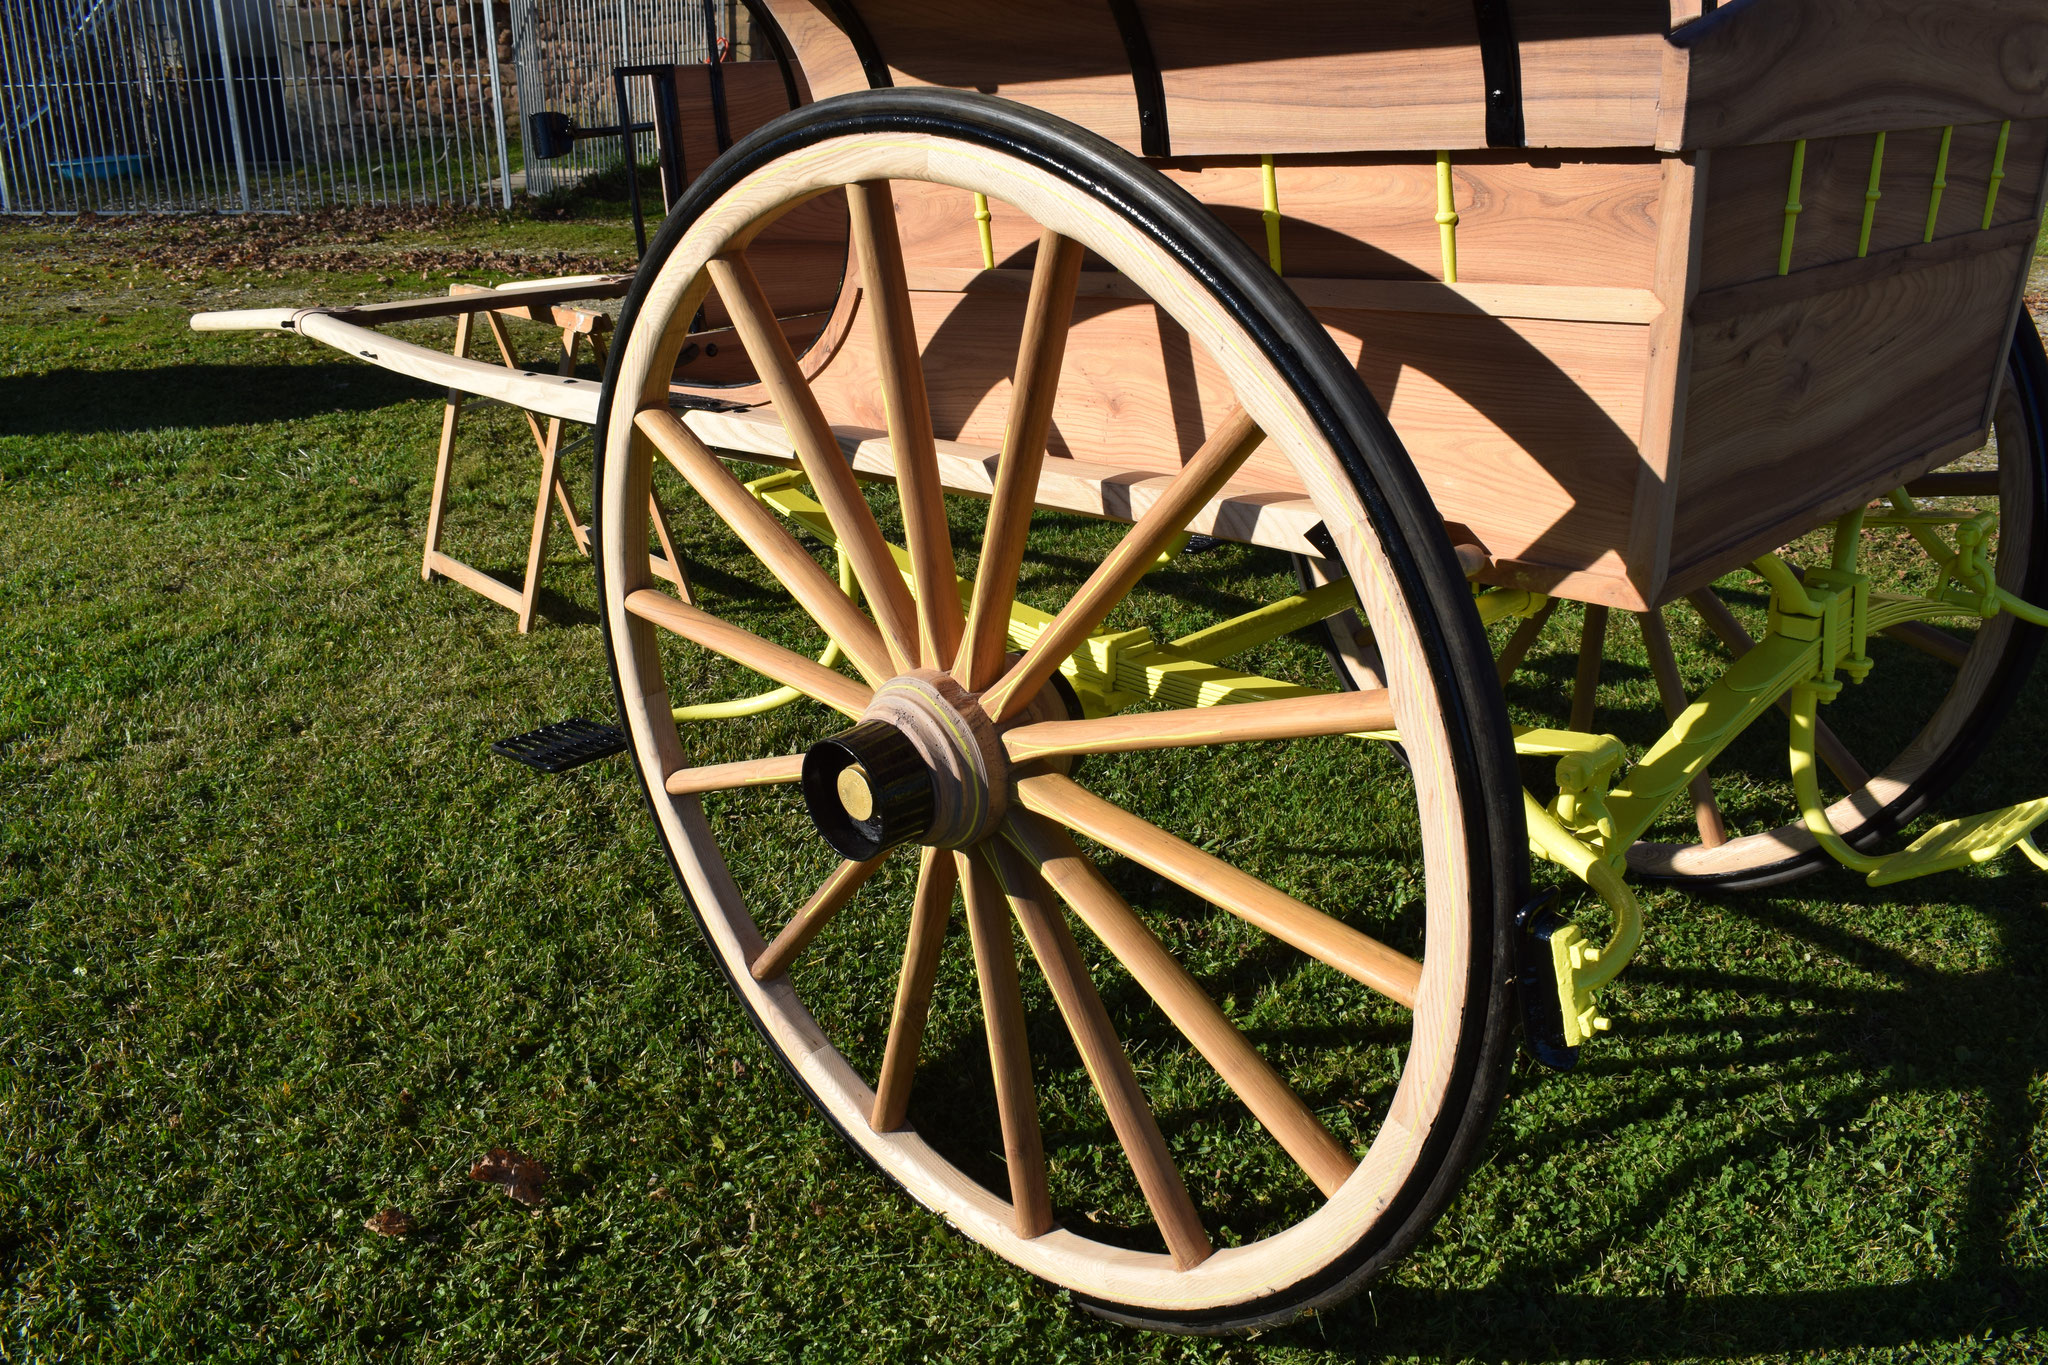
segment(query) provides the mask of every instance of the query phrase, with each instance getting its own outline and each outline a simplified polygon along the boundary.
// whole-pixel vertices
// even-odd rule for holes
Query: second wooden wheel
[[[1527,858],[1508,730],[1469,595],[1424,491],[1355,374],[1291,294],[1196,202],[1111,144],[1033,109],[956,92],[918,89],[841,97],[791,114],[738,145],[697,183],[650,249],[623,318],[600,421],[598,520],[605,636],[638,768],[673,866],[739,999],[805,1094],[884,1174],[986,1248],[1114,1318],[1193,1331],[1249,1326],[1343,1296],[1413,1244],[1445,1205],[1487,1128],[1514,1032],[1507,983]],[[1084,283],[1178,327],[1230,390],[1183,469],[1131,525],[1034,513],[1057,419],[1066,327]],[[1183,641],[1293,587],[1285,555],[1236,545],[1154,572],[1187,524],[1253,456],[1313,500],[1379,642],[1388,687],[1338,696],[1311,686],[1319,657],[1289,638],[1266,639],[1231,706],[1207,706],[1201,664],[1133,674],[1111,656],[1137,638]],[[907,285],[898,208],[930,185],[977,195],[1037,225],[1006,373],[1010,407],[986,502],[942,479],[926,391],[975,363],[921,326]],[[796,355],[747,250],[780,215],[822,196],[845,196],[860,292],[852,327],[871,328],[890,459],[853,477],[846,429],[817,397],[818,355]],[[757,483],[672,388],[694,321],[726,317],[786,438],[790,473]],[[648,576],[644,506],[657,470],[673,468],[702,500],[680,540],[696,596],[684,602]],[[759,691],[761,675],[802,697],[782,710],[703,721],[709,698]],[[1353,733],[1398,729],[1408,768]],[[1051,681],[1075,670],[1089,715]],[[768,507],[797,512],[802,539]]]
[[[2040,653],[2044,632],[2006,613],[1979,623],[1969,619],[1898,627],[1871,643],[1876,666],[1869,679],[1822,709],[1819,754],[1836,790],[1828,820],[1851,844],[1876,853],[1948,790],[1998,732]],[[1996,510],[1999,522],[1991,550],[2001,586],[2031,602],[2048,595],[2048,363],[2032,319],[2022,314],[2013,340],[1987,446],[1907,486],[1929,510],[1954,513]],[[1713,779],[1696,791],[1682,818],[1702,826],[1705,838],[1646,840],[1630,850],[1630,869],[1649,877],[1731,890],[1780,884],[1832,865],[1783,793],[1783,729],[1763,723]],[[1650,660],[1667,709],[1684,703],[1671,643],[1673,629],[1691,634],[1722,660],[1743,651],[1764,622],[1761,610],[1750,607],[1745,621],[1723,593],[1709,587],[1643,621]],[[1920,590],[1932,585],[1933,566],[1900,529],[1873,526],[1862,531],[1862,556],[1879,589]],[[1828,547],[1825,533],[1785,552],[1792,561],[1825,562]]]

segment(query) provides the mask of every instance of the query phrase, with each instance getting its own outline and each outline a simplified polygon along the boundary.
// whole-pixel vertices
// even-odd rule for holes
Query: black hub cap
[[[813,745],[804,757],[801,781],[804,798],[815,827],[830,846],[850,861],[866,861],[893,847],[915,840],[930,828],[934,812],[933,784],[925,761],[902,731],[884,721],[872,719]]]

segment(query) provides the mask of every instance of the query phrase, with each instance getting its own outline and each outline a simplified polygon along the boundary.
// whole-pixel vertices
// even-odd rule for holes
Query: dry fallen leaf
[[[548,1177],[545,1167],[539,1162],[516,1151],[502,1148],[493,1148],[488,1154],[473,1165],[469,1173],[473,1180],[494,1184],[506,1195],[525,1205],[537,1206],[544,1202],[542,1188]]]
[[[404,1237],[410,1235],[417,1225],[411,1216],[394,1208],[387,1208],[365,1220],[363,1226],[371,1232],[387,1237]]]

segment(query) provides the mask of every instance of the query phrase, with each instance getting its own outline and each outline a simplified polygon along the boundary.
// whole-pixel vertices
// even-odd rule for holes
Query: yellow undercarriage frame
[[[1559,795],[1548,807],[1524,790],[1530,852],[1579,878],[1611,912],[1615,924],[1605,943],[1595,944],[1574,924],[1550,934],[1549,949],[1566,1046],[1575,1048],[1609,1028],[1595,995],[1618,975],[1642,941],[1641,907],[1621,875],[1627,849],[1732,739],[1789,692],[1792,698],[1790,765],[1795,794],[1806,826],[1833,857],[1880,885],[1984,861],[2017,846],[2038,867],[2048,866],[2032,832],[2048,820],[2048,797],[1936,827],[1900,853],[1880,857],[1857,852],[1829,826],[1815,768],[1816,709],[1842,689],[1839,672],[1860,683],[1872,667],[1863,647],[1870,634],[1907,621],[2009,612],[2047,626],[2048,613],[1999,588],[1984,552],[1996,513],[1956,515],[1921,512],[1901,489],[1884,512],[1853,512],[1837,525],[1834,563],[1802,575],[1769,554],[1753,565],[1772,590],[1769,630],[1687,709],[1624,775],[1623,745],[1612,736],[1546,729],[1520,729],[1515,740],[1518,754],[1556,758]],[[1355,607],[1350,581],[1338,579],[1172,641],[1159,642],[1147,628],[1096,634],[1060,666],[1089,717],[1104,716],[1144,702],[1187,708],[1327,692],[1226,667],[1219,661]],[[1918,596],[1877,593],[1855,569],[1857,539],[1866,525],[1894,524],[1910,532],[1942,570],[1936,588]],[[795,470],[747,483],[753,497],[837,550],[830,522]],[[676,707],[676,722],[698,722],[759,714],[798,699],[797,689],[782,687],[747,698]],[[1549,600],[1537,592],[1490,588],[1474,598],[1482,623],[1535,615]],[[1014,649],[1027,650],[1054,618],[1019,602],[1012,607],[1009,640]],[[858,590],[842,553],[838,581],[850,597]],[[911,582],[908,552],[891,545],[900,571]],[[829,667],[842,657],[833,640],[819,659]],[[1188,543],[1185,534],[1157,562],[1168,564]],[[1370,732],[1356,738],[1396,742],[1394,732]],[[971,599],[972,583],[957,580],[963,603]],[[1955,545],[1941,539],[1942,526],[1954,527]]]

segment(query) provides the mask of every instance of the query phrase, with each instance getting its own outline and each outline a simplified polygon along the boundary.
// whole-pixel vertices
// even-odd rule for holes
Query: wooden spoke
[[[1293,898],[1253,876],[1097,796],[1061,774],[1043,773],[1024,777],[1016,783],[1017,799],[1029,810],[1044,815],[1120,853],[1190,892],[1412,1009],[1419,992],[1422,964]]]
[[[1688,598],[1712,633],[1716,635],[1733,656],[1740,657],[1754,647],[1754,641],[1730,608],[1711,588],[1703,588],[1688,594]],[[1870,784],[1871,776],[1823,719],[1816,718],[1816,750],[1823,762],[1848,791],[1855,792]],[[1790,697],[1778,698],[1778,710],[1791,715]]]
[[[1575,680],[1569,730],[1590,733],[1597,715],[1597,700],[1609,611],[1608,607],[1587,603],[1585,610],[1577,672]]]
[[[1224,743],[1277,740],[1391,730],[1395,725],[1390,694],[1383,690],[1361,690],[1144,713],[1114,715],[1097,719],[1042,722],[1020,726],[1003,734],[1003,744],[1012,761],[1019,763],[1064,754],[1108,753]]]
[[[1542,633],[1557,608],[1558,599],[1551,598],[1535,613],[1521,622],[1505,644],[1497,660],[1497,674],[1502,687],[1506,686]]]
[[[1213,499],[1265,437],[1242,408],[1234,408],[1211,432],[1200,449],[1163,492],[1157,502],[1122,537],[1011,670],[982,697],[982,705],[999,724],[1026,705],[1063,661],[1077,649],[1133,587],[1199,509]]]
[[[980,856],[958,854],[960,874],[963,879],[966,904],[1012,1196],[1013,1226],[1020,1237],[1036,1237],[1050,1230],[1053,1223],[1046,1166],[1031,1069],[1016,956],[1002,886],[991,867]]]
[[[872,859],[860,862],[842,862],[777,936],[750,965],[749,971],[757,980],[768,981],[784,975],[797,957],[831,921],[889,856],[886,852]]]
[[[1083,254],[1081,245],[1048,230],[1040,235],[1011,397],[1011,409],[1002,447],[962,645],[952,667],[956,678],[969,692],[980,692],[998,677],[1006,655],[1009,618],[1050,427]]]
[[[1669,632],[1659,608],[1638,615],[1653,674],[1657,683],[1663,708],[1668,720],[1675,721],[1689,705],[1683,686]],[[1703,769],[1692,781],[1689,789],[1695,803],[1696,821],[1703,846],[1710,848],[1726,843],[1726,825],[1714,797],[1708,772]]]
[[[893,674],[892,660],[876,627],[768,509],[761,505],[693,431],[666,408],[648,408],[636,414],[635,425],[673,465],[831,638],[836,640],[866,678],[876,687]]]
[[[914,605],[853,475],[850,465],[799,365],[761,284],[743,255],[731,254],[714,258],[706,267],[739,337],[772,400],[801,465],[827,515],[873,611],[894,662],[893,673],[916,667],[917,641]]]
[[[1904,622],[1886,629],[1882,634],[1929,655],[1954,668],[1961,668],[1971,647],[1970,642],[1924,622]]]
[[[624,604],[630,613],[797,690],[856,719],[860,717],[872,697],[872,691],[864,684],[654,589],[640,589],[629,594]]]
[[[921,656],[924,667],[947,668],[956,654],[964,629],[929,406],[890,181],[871,181],[847,186],[852,236],[859,256],[863,290],[862,305],[874,323],[877,375],[884,403],[916,599]]]
[[[739,788],[793,783],[799,781],[804,755],[795,754],[762,759],[685,768],[670,773],[663,784],[670,795],[681,795]]]
[[[1333,1195],[1357,1166],[1354,1158],[1265,1060],[1062,831],[1028,812],[1019,812],[1006,823],[1005,832],[1095,935],[1101,940],[1326,1196]]]
[[[889,1131],[902,1126],[918,1061],[940,954],[958,878],[955,859],[949,851],[924,848],[908,929],[903,963],[870,1120],[876,1131]]]
[[[1999,469],[1983,469],[1928,473],[1904,486],[1908,495],[1916,498],[1943,497],[1999,498],[2001,491]]]
[[[1001,839],[991,839],[979,847],[995,870],[1135,1174],[1177,1269],[1191,1268],[1209,1257],[1212,1247],[1127,1056],[1118,1039],[1064,919],[1052,904],[1043,880],[1025,858]]]

